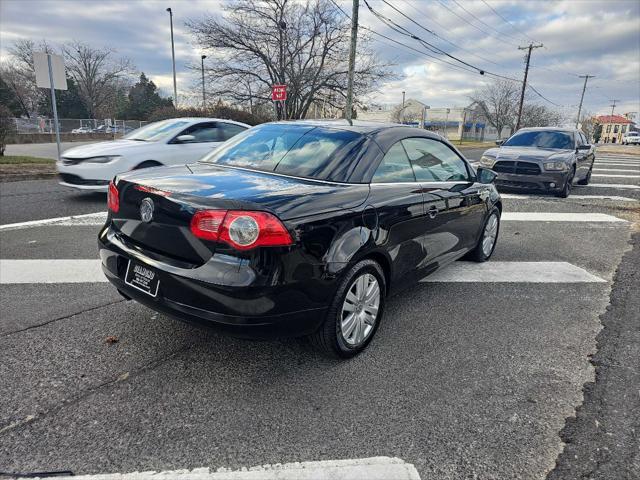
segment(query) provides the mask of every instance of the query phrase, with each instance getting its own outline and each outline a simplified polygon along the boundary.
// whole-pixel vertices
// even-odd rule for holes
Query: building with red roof
[[[630,128],[633,123],[634,122],[622,115],[604,115],[596,117],[596,122],[602,126],[602,131],[600,139],[600,143],[621,143],[622,137]]]

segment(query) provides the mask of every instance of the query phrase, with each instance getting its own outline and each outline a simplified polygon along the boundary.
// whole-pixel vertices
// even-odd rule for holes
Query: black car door
[[[429,242],[426,246],[428,260],[445,263],[460,256],[475,245],[486,214],[485,194],[481,185],[474,183],[474,176],[466,162],[450,147],[439,140],[421,137],[413,137],[402,141],[413,168],[417,180],[421,183],[425,197],[425,208],[428,214],[433,212],[425,218],[426,228],[430,233]]]
[[[410,163],[402,144],[398,141],[388,149],[377,168],[371,180],[368,207],[373,207],[377,213],[378,225],[376,244],[386,249],[392,262],[391,274],[393,284],[415,281],[420,275],[417,271],[425,266],[424,231],[424,213],[422,187],[416,180]]]

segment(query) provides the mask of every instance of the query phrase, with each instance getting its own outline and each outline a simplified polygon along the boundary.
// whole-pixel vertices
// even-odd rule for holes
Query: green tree
[[[67,77],[67,90],[56,90],[56,99],[58,114],[59,118],[73,118],[78,119],[89,118],[89,114],[81,96],[77,85],[72,78]],[[44,95],[38,103],[38,113],[47,116],[52,116],[51,100],[50,95]]]
[[[120,115],[126,119],[147,120],[152,112],[161,108],[174,108],[172,98],[165,98],[161,97],[154,82],[148,79],[144,73],[141,73],[139,81],[130,88],[128,95],[128,103]]]

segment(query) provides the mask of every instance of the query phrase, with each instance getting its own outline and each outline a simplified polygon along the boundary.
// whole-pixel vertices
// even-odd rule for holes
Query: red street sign
[[[286,90],[287,86],[285,85],[273,85],[272,88],[272,101],[285,101],[287,97],[287,93]]]

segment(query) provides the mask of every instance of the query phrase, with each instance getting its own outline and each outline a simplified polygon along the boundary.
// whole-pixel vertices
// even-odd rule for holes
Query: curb
[[[55,172],[42,172],[44,173],[21,174],[0,174],[0,183],[6,183],[22,181],[29,180],[33,180],[48,179],[55,178],[56,174]]]

